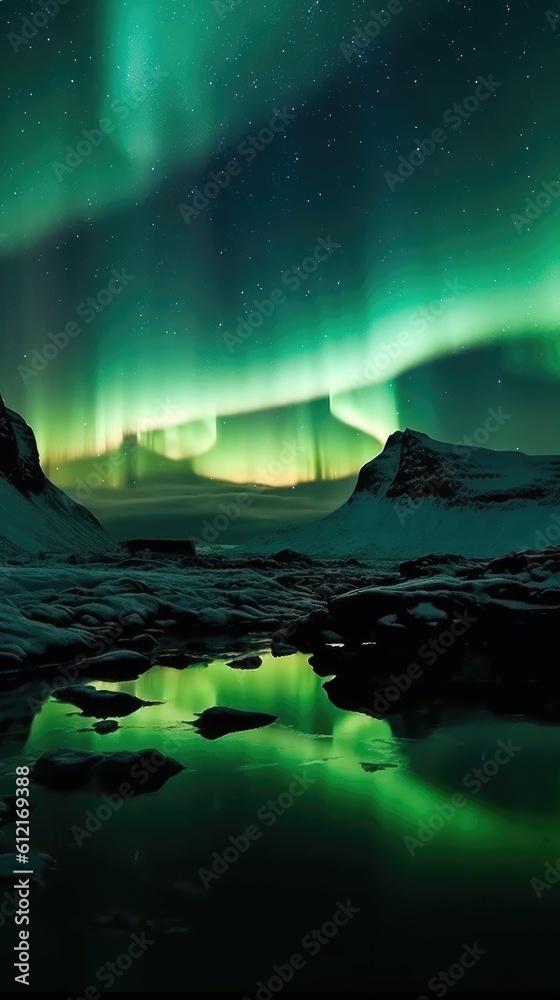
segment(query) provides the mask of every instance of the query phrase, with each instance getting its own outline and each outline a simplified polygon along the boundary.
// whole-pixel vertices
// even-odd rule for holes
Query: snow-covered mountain
[[[83,507],[77,504],[48,480],[41,469],[35,436],[21,416],[6,407],[0,395],[0,558],[6,558],[26,552],[38,552],[103,553],[118,549],[117,544],[109,537],[96,519]]]
[[[271,552],[286,548],[321,558],[357,557],[401,560],[433,553],[445,553],[469,556],[496,556],[516,550],[545,548],[560,541],[560,456],[528,456],[519,452],[501,452],[483,448],[456,446],[435,441],[424,434],[407,429],[390,435],[382,453],[361,469],[353,494],[343,505],[326,517],[308,524],[283,530],[244,545],[246,551]]]

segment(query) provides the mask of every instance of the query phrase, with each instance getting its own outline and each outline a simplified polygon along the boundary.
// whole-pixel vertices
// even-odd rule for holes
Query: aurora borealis
[[[560,32],[545,10],[522,0],[490,6],[429,0],[373,6],[354,0],[239,0],[230,4],[203,0],[99,0],[89,6],[70,0],[25,40],[21,22],[42,6],[2,3],[4,96],[0,261],[3,277],[0,387],[9,405],[21,411],[37,433],[44,465],[55,482],[70,489],[93,462],[105,460],[104,486],[114,488],[189,476],[283,487],[351,476],[380,449],[390,432],[409,425],[440,439],[459,440],[479,427],[488,407],[504,406],[512,417],[490,446],[546,453],[559,450],[560,309],[558,99]],[[114,455],[135,437],[139,446],[128,481]],[[314,256],[320,241],[338,245],[332,255]],[[496,82],[482,101],[483,80]],[[131,277],[111,286],[115,273]],[[293,459],[278,460],[288,446]]]

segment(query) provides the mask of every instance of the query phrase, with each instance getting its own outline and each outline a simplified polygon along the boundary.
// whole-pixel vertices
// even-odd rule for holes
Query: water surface
[[[155,793],[135,797],[109,816],[89,838],[81,837],[89,809],[94,813],[102,800],[87,792],[60,793],[33,787],[32,846],[57,858],[58,867],[32,895],[32,983],[44,990],[72,990],[99,985],[95,972],[129,947],[131,926],[109,932],[96,929],[95,920],[115,910],[129,915],[156,942],[118,979],[113,991],[238,991],[251,994],[297,951],[305,957],[305,965],[284,988],[285,992],[411,990],[435,997],[428,980],[458,961],[467,942],[487,951],[454,990],[557,989],[556,951],[560,913],[560,883],[537,897],[529,882],[560,855],[557,758],[560,741],[559,729],[480,714],[445,718],[434,728],[421,717],[378,720],[334,708],[303,655],[277,659],[267,656],[258,671],[233,670],[222,662],[183,671],[156,667],[135,682],[95,685],[162,702],[122,719],[119,731],[102,737],[72,707],[49,700],[35,719],[24,747],[6,740],[0,792],[12,791],[12,767],[59,746],[96,750],[159,748],[182,762],[186,769]],[[184,721],[214,704],[274,713],[280,719],[272,726],[207,742]],[[316,955],[301,947],[302,938],[331,918],[340,900],[360,910]],[[476,794],[462,783],[467,775],[495,755],[500,740],[520,748]],[[404,837],[418,837],[419,823],[428,821],[459,791],[468,800],[422,847],[408,847]],[[214,861],[251,825],[261,834],[218,879],[207,879]],[[13,945],[13,926],[9,920],[0,933],[3,957]],[[304,781],[300,797],[285,795],[298,775]],[[11,848],[14,827],[6,830],[3,849]],[[395,765],[367,772],[361,764]]]

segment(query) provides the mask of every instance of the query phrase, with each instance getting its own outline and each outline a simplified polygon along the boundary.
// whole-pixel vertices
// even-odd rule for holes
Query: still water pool
[[[128,950],[134,932],[152,944],[113,980],[113,992],[237,992],[251,996],[297,953],[301,956],[284,992],[410,990],[430,997],[443,996],[439,974],[452,968],[453,991],[558,989],[557,944],[560,928],[560,882],[537,893],[530,883],[560,856],[558,729],[484,714],[444,716],[435,723],[420,716],[379,720],[334,708],[303,655],[277,659],[265,655],[258,671],[233,670],[221,662],[181,671],[156,667],[135,682],[95,685],[161,702],[122,719],[117,732],[98,736],[73,707],[49,700],[34,720],[24,746],[5,740],[0,794],[12,792],[15,764],[30,763],[49,748],[72,747],[97,751],[159,749],[181,761],[186,769],[154,793],[137,796],[92,824],[102,799],[87,792],[60,793],[33,786],[32,847],[55,857],[58,866],[32,894],[32,986],[44,991],[106,990],[110,975],[97,973]],[[270,727],[206,741],[184,721],[215,704],[274,713],[279,721]],[[10,919],[0,930],[3,988],[10,989],[8,957],[16,936]],[[332,935],[332,918],[340,903],[354,915]],[[483,954],[467,969],[460,965],[466,943]],[[3,850],[13,849],[13,825],[4,834]],[[510,749],[494,764],[501,742]],[[250,826],[252,839],[238,840]]]

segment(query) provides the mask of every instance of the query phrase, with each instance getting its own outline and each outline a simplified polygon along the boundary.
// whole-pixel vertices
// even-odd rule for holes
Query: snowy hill
[[[35,437],[31,429],[19,415],[6,407],[0,395],[0,558],[8,558],[23,552],[52,552],[100,553],[117,550],[118,546],[105,532],[97,520],[86,510],[68,497],[47,479],[41,469]]]
[[[407,429],[390,435],[382,453],[361,469],[353,494],[342,506],[326,517],[306,525],[285,529],[247,544],[244,549],[254,552],[272,552],[286,548],[321,558],[354,556],[392,560],[408,559],[432,553],[448,553],[469,556],[496,556],[516,550],[543,548],[560,541],[560,456],[530,456],[517,452],[501,452],[480,448],[459,447],[435,441],[424,434]]]

